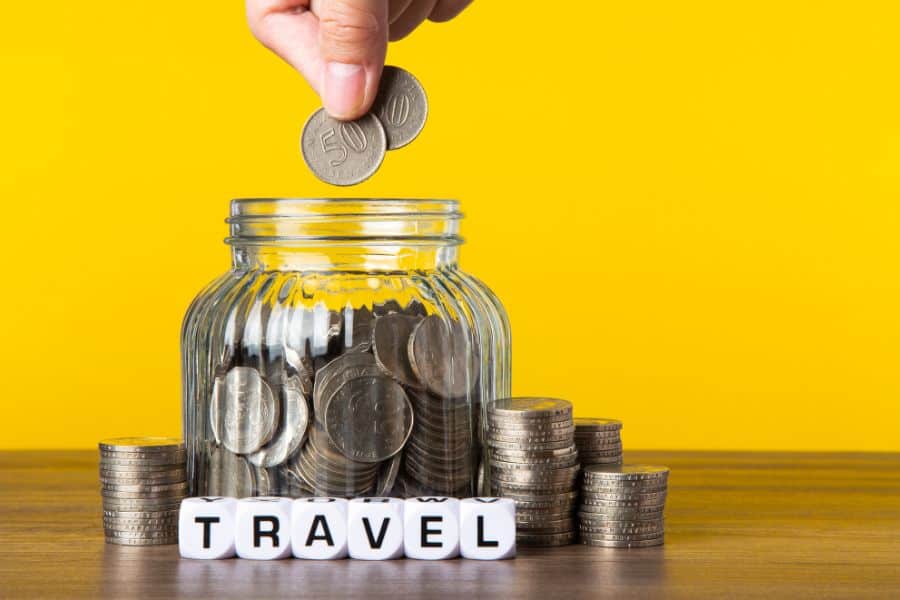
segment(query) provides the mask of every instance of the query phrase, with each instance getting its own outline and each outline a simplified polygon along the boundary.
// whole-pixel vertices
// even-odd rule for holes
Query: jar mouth
[[[459,222],[463,215],[459,210],[459,201],[447,199],[364,198],[245,198],[232,200],[231,215],[225,222],[229,224],[231,235],[224,241],[232,245],[306,245],[327,243],[334,244],[367,245],[388,244],[459,245],[462,241],[458,234]]]

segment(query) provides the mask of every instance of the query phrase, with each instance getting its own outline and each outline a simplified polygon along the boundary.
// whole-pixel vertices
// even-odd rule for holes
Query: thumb
[[[323,104],[328,113],[337,119],[355,119],[366,113],[374,101],[385,58],[388,39],[388,0],[325,0],[312,5],[319,19],[319,45],[322,61],[322,83],[320,88]]]

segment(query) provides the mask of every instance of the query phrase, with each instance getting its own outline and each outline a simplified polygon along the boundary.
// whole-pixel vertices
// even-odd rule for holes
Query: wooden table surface
[[[292,560],[261,562],[243,560],[199,561],[179,559],[176,546],[133,548],[103,543],[96,452],[0,452],[0,598],[73,597],[245,598],[282,597],[440,598],[525,597],[550,600],[578,597],[647,598],[755,597],[764,598],[900,598],[900,454],[799,454],[631,452],[625,460],[671,466],[665,547],[629,550],[600,549],[577,545],[552,549],[521,549],[516,560],[491,562],[460,560],[433,562],[410,560],[371,562],[350,560],[323,562]]]

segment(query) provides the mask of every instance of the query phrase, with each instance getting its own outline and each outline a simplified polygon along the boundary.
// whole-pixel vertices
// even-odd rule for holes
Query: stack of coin
[[[472,444],[473,412],[467,401],[444,400],[426,391],[409,390],[409,398],[414,408],[415,418],[413,430],[406,451],[404,474],[414,481],[414,487],[422,494],[436,494],[464,495],[471,485],[475,471],[475,449]]]
[[[630,548],[654,546],[664,544],[664,510],[669,469],[661,466],[626,465],[591,465],[584,468],[583,475],[582,499],[578,514],[580,539],[584,544],[603,547]]]
[[[574,440],[574,428],[572,418],[572,405],[568,401],[545,398],[513,398],[497,400],[489,406],[486,441],[489,459],[488,466],[490,486],[494,494],[513,499],[516,503],[517,542],[523,545],[554,546],[569,544],[575,540],[575,524],[573,511],[577,501],[578,456]]]
[[[622,464],[622,445],[621,436],[622,422],[614,419],[594,418],[582,418],[576,417],[574,421],[575,429],[575,442],[578,449],[579,461],[582,466],[597,464]]]
[[[177,543],[178,533],[177,526],[180,503],[187,493],[185,447],[181,440],[149,437],[107,439],[99,442],[101,494],[103,502],[103,523],[107,542],[124,545],[153,545]]]
[[[393,66],[385,66],[381,78],[378,92],[370,112],[355,121],[340,121],[328,115],[324,109],[319,109],[311,115],[304,126],[301,136],[301,153],[311,171],[324,182],[340,186],[354,185],[368,178],[378,170],[387,152],[407,145],[422,131],[427,117],[428,105],[424,89],[415,77],[406,70]]]

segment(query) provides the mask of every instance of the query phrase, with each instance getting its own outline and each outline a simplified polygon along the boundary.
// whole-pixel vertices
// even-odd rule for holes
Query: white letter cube
[[[404,514],[404,550],[406,557],[415,559],[436,560],[454,558],[459,555],[459,500],[454,498],[429,496],[410,498],[405,501]]]
[[[242,558],[261,560],[271,560],[285,558],[291,554],[291,510],[292,500],[288,498],[270,497],[252,497],[238,500],[235,535],[235,543],[237,555]]]
[[[404,501],[396,498],[357,498],[349,501],[348,536],[348,550],[350,558],[369,560],[382,560],[398,558],[404,554],[403,525],[403,515]]]
[[[182,557],[196,559],[219,559],[230,558],[235,555],[235,526],[237,503],[235,498],[211,497],[193,497],[183,499],[180,505],[178,534],[179,540],[179,551]]]
[[[506,559],[515,556],[516,548],[516,529],[515,504],[513,500],[506,498],[477,497],[464,499],[460,503],[460,551],[464,558],[484,560]]]
[[[323,560],[345,558],[348,552],[347,537],[348,500],[340,498],[310,497],[293,500],[291,521],[292,525],[291,540],[293,555],[298,558]]]

